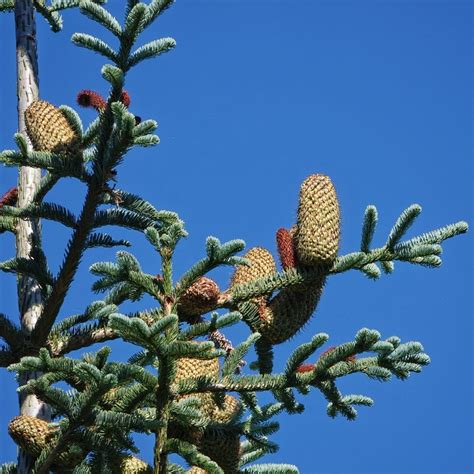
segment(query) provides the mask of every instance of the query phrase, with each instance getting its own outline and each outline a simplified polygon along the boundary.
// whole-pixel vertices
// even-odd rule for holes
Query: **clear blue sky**
[[[473,223],[472,164],[473,7],[470,1],[251,1],[179,1],[144,37],[173,36],[178,44],[176,50],[131,72],[126,85],[132,96],[132,111],[141,117],[158,119],[161,144],[153,149],[134,151],[120,170],[119,187],[141,194],[161,208],[177,211],[186,222],[190,237],[180,245],[175,266],[177,276],[204,253],[204,237],[212,234],[222,239],[243,238],[249,246],[264,246],[275,252],[274,233],[278,227],[293,225],[299,185],[308,174],[319,172],[331,175],[339,195],[342,211],[342,253],[357,250],[365,205],[376,204],[381,220],[374,242],[381,245],[399,212],[412,203],[420,203],[424,211],[409,236],[463,219]],[[361,408],[356,422],[327,418],[324,399],[318,391],[305,398],[305,414],[281,417],[282,428],[275,438],[282,448],[268,461],[295,463],[302,473],[472,473],[472,389],[472,233],[446,242],[442,268],[434,270],[396,263],[396,272],[374,283],[355,271],[330,278],[318,310],[307,327],[294,341],[279,347],[276,367],[281,367],[292,348],[318,332],[329,332],[333,344],[349,341],[361,327],[377,328],[384,338],[396,334],[404,340],[421,340],[433,364],[405,382],[394,380],[383,384],[352,375],[339,383],[343,393],[363,393],[375,399],[373,408]],[[107,91],[99,72],[103,59],[69,43],[72,32],[98,32],[96,26],[75,12],[66,13],[64,32],[52,35],[42,18],[39,22],[41,97],[54,103],[73,105],[76,92],[83,88]],[[12,149],[16,122],[13,16],[0,16],[0,61],[2,74],[0,147]],[[86,269],[93,261],[114,259],[114,250],[88,252],[61,316],[80,312],[93,296],[87,297],[92,280]],[[16,448],[6,433],[6,424],[17,412],[13,375],[2,371],[0,461],[14,460]],[[54,269],[59,265],[67,233],[57,225],[45,224],[45,242]],[[0,310],[17,319],[14,277],[0,275]],[[112,233],[129,235],[146,272],[158,272],[158,261],[141,237],[119,230]],[[75,183],[63,183],[53,195],[60,202],[79,210],[84,191]],[[14,170],[0,170],[1,190],[15,185]],[[1,236],[0,258],[13,256],[12,238]],[[151,440],[142,442],[144,459],[151,460]],[[123,358],[130,352],[113,343],[115,357]],[[229,275],[222,271],[214,276],[224,289]],[[230,333],[237,342],[248,333],[244,327]],[[119,0],[109,0],[111,8],[121,17]],[[88,111],[80,113],[87,123],[95,115]]]

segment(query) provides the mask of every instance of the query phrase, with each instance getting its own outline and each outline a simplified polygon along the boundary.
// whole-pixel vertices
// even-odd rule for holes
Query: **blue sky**
[[[143,118],[157,118],[162,143],[154,149],[133,151],[120,169],[119,187],[138,193],[158,207],[177,211],[185,221],[190,237],[180,245],[174,267],[177,276],[203,255],[205,237],[212,234],[223,240],[242,237],[249,246],[263,246],[275,253],[274,232],[280,227],[294,224],[299,185],[307,175],[318,172],[330,175],[338,191],[342,212],[341,255],[358,249],[363,212],[367,204],[376,204],[380,219],[374,243],[381,245],[398,214],[411,203],[419,203],[424,209],[409,236],[461,220],[473,221],[472,131],[472,3],[467,1],[331,1],[179,1],[144,36],[143,41],[173,35],[178,45],[174,52],[143,64],[128,76],[127,87],[132,97],[132,111]],[[421,340],[433,364],[404,382],[393,380],[383,384],[352,375],[339,383],[343,393],[363,393],[375,399],[373,408],[361,408],[356,422],[327,418],[325,401],[318,391],[303,399],[307,411],[302,415],[280,417],[282,428],[275,438],[281,449],[267,461],[295,463],[302,473],[472,473],[472,374],[472,234],[445,242],[442,268],[433,270],[398,263],[394,273],[374,282],[355,272],[331,277],[312,322],[293,341],[278,347],[277,368],[282,366],[291,349],[318,332],[329,332],[332,345],[350,340],[361,327],[378,329],[384,338],[396,334],[404,340]],[[42,19],[38,19],[41,87],[41,97],[55,104],[74,105],[75,94],[84,87],[107,92],[99,73],[103,59],[69,43],[72,32],[100,33],[98,27],[75,12],[66,13],[63,33],[52,34]],[[13,17],[5,14],[0,17],[2,78],[0,148],[12,148],[16,126],[15,69]],[[61,316],[80,312],[91,299],[88,266],[98,260],[114,260],[114,251],[92,251],[87,254]],[[14,378],[2,371],[0,461],[14,460],[16,448],[6,433],[6,424],[17,412]],[[57,269],[68,234],[56,224],[44,224],[45,242],[52,268]],[[129,236],[146,272],[158,272],[158,260],[140,236],[118,230],[112,234]],[[0,274],[0,310],[16,319],[15,278]],[[50,198],[79,210],[84,192],[75,182],[63,182]],[[16,184],[15,170],[0,170],[1,190]],[[13,239],[1,236],[0,259],[12,257]],[[151,461],[151,440],[141,441],[142,457]],[[228,332],[236,342],[244,338],[249,331],[244,327]],[[131,351],[114,342],[114,357],[123,358]],[[222,271],[213,274],[224,290],[230,273]],[[109,0],[110,8],[122,19],[121,1]],[[80,112],[86,123],[95,116],[90,111]],[[149,307],[148,300],[137,307]]]

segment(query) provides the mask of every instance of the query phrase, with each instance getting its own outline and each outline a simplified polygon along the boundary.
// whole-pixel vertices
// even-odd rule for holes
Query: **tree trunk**
[[[36,36],[35,11],[31,0],[15,0],[15,7],[17,78],[18,116],[18,128],[21,133],[26,133],[24,114],[25,110],[33,101],[37,100],[39,87]],[[18,280],[18,296],[21,327],[25,333],[30,334],[34,327],[41,313],[42,307],[42,299],[37,282],[29,277],[21,276]],[[20,220],[16,230],[16,256],[29,258],[33,242],[39,242],[41,237],[40,224],[38,220]],[[31,202],[41,178],[41,170],[28,167],[21,167],[19,172],[18,201],[18,206],[22,207]],[[50,420],[50,408],[33,395],[19,395],[20,414]],[[34,460],[22,450],[19,451],[17,474],[26,474],[31,472]],[[37,373],[29,373],[21,377],[20,384],[24,384],[28,380],[36,377]]]

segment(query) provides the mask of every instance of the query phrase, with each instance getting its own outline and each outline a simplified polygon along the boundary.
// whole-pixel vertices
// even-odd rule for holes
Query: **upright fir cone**
[[[277,271],[276,265],[272,254],[266,249],[262,247],[253,247],[244,256],[249,262],[250,266],[242,265],[237,267],[231,279],[230,290],[239,285],[246,284],[271,274]],[[268,296],[262,296],[252,299],[252,302],[260,306],[265,305]]]
[[[219,286],[212,279],[205,277],[200,277],[185,291],[179,299],[178,306],[178,315],[188,322],[192,323],[200,316],[210,311],[216,307],[220,294]]]
[[[208,359],[179,358],[176,365],[176,370],[175,383],[188,378],[195,379],[201,377],[208,377],[217,379],[219,372],[219,362],[218,358]],[[192,396],[196,396],[200,399],[201,405],[201,411],[206,418],[210,419],[215,409],[215,403],[212,394],[208,392],[191,395],[182,395],[178,398],[186,398]]]
[[[132,456],[124,456],[120,458],[117,466],[119,474],[153,474],[153,468],[145,462],[136,457]]]
[[[29,454],[35,457],[40,455],[41,451],[49,446],[55,437],[58,428],[50,427],[46,421],[31,416],[21,415],[12,419],[8,427],[8,431],[13,440],[23,449]],[[77,446],[71,444],[64,448],[57,454],[52,467],[52,470],[73,468],[81,462],[85,457],[85,453]]]
[[[339,204],[333,185],[327,176],[316,174],[307,178],[301,185],[297,225],[289,231],[281,228],[277,233],[277,244],[284,269],[294,266],[310,267],[319,275],[309,284],[294,285],[283,289],[268,302],[265,298],[255,301],[259,306],[259,322],[254,324],[253,330],[260,332],[269,342],[275,345],[284,342],[296,334],[307,322],[315,310],[321,296],[328,271],[337,255],[340,230]],[[245,272],[245,267],[239,267],[238,271]],[[258,277],[265,276],[259,273]],[[253,279],[249,278],[245,283]]]
[[[323,265],[331,265],[336,257],[338,251],[340,232],[340,218],[339,205],[335,189],[329,177],[321,174],[315,174],[308,177],[301,186],[298,212],[297,226],[295,236],[295,247],[299,264],[308,266]]]
[[[73,154],[78,151],[80,144],[80,139],[60,109],[45,101],[38,100],[32,103],[25,111],[25,120],[27,132],[35,151],[39,151],[52,152],[60,154]]]
[[[287,340],[299,331],[309,319],[315,310],[321,296],[328,270],[336,258],[339,244],[340,228],[339,205],[334,187],[329,177],[319,174],[314,174],[307,178],[301,186],[298,212],[297,226],[294,231],[280,235],[280,247],[287,246],[291,236],[294,243],[295,260],[298,265],[320,269],[320,275],[310,284],[305,284],[288,287],[280,291],[270,302],[261,313],[261,326],[258,330],[264,334],[271,343],[278,344]]]

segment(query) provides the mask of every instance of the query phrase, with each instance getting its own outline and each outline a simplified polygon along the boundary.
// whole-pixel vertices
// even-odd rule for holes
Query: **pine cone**
[[[207,474],[207,471],[203,469],[196,466],[192,466],[187,472],[187,474]]]
[[[185,320],[191,320],[195,317],[207,313],[216,307],[220,294],[220,290],[217,284],[212,279],[205,277],[201,277],[188,288],[179,299],[178,306],[178,311],[179,315],[184,317]]]
[[[30,416],[22,415],[13,418],[8,427],[8,431],[13,440],[23,449],[29,454],[35,457],[39,456],[42,450],[46,448],[51,443],[54,438],[58,428],[54,427],[50,427],[46,421]],[[76,466],[84,459],[85,455],[78,446],[69,444],[58,453],[55,459],[52,469],[56,471],[56,467],[67,468],[71,468]]]
[[[121,474],[152,474],[153,468],[143,461],[133,456],[125,456],[120,459],[119,468]]]
[[[240,435],[231,431],[219,430],[206,430],[204,434],[200,448],[200,451],[218,464],[223,470],[225,474],[235,474],[239,471],[240,451]]]
[[[177,362],[175,382],[177,383],[182,380],[188,378],[208,377],[217,378],[219,374],[219,360],[216,358],[207,360],[202,359],[180,358]],[[211,393],[201,393],[197,394],[183,395],[178,398],[186,398],[192,396],[196,396],[200,399],[201,405],[201,410],[204,416],[210,419],[215,409],[215,403]]]
[[[208,359],[180,358],[177,362],[176,377],[175,381],[178,382],[186,378],[196,378],[205,376],[218,378],[219,370],[219,362],[218,358]]]
[[[242,406],[241,402],[236,398],[232,396],[226,394],[224,400],[222,408],[221,408],[215,404],[215,406],[211,416],[213,422],[225,424],[230,422],[234,417],[238,413]]]
[[[298,262],[306,266],[322,265],[331,265],[337,255],[340,235],[340,219],[338,199],[333,185],[329,177],[319,174],[315,174],[308,177],[301,186],[298,212],[297,226],[295,237],[295,245]]]
[[[263,247],[253,247],[244,256],[249,262],[251,266],[242,265],[237,267],[232,277],[231,282],[230,289],[242,284],[246,284],[257,279],[264,277],[277,271],[274,259],[271,253]],[[252,301],[259,306],[264,305],[268,297],[262,296],[253,299]]]
[[[252,281],[263,277],[276,271],[276,266],[272,254],[264,248],[260,247],[253,247],[243,257],[249,260],[250,266],[242,265],[237,267],[231,280],[231,287],[235,287],[235,286],[248,283]]]
[[[298,285],[281,290],[267,305],[261,308],[260,313],[260,322],[259,327],[255,329],[266,337],[274,345],[284,342],[296,334],[307,322],[315,310],[321,295],[325,281],[325,276],[321,276],[320,280],[316,281],[311,285]]]
[[[32,103],[25,111],[25,118],[27,133],[31,141],[35,151],[41,151],[52,152],[60,154],[73,154],[77,152],[80,144],[80,140],[63,113],[51,104],[45,101],[37,101]]]

